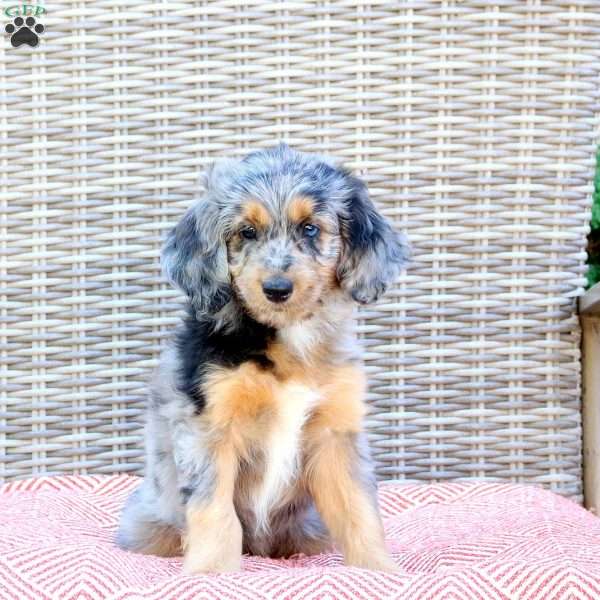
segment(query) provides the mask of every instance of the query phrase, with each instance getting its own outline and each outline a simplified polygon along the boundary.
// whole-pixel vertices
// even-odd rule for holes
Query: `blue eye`
[[[240,234],[244,239],[248,240],[252,240],[256,239],[257,236],[257,232],[255,228],[251,226],[247,226],[242,229],[241,228]]]
[[[320,231],[319,227],[313,224],[306,224],[303,228],[303,233],[306,237],[310,238],[314,238],[318,235]]]

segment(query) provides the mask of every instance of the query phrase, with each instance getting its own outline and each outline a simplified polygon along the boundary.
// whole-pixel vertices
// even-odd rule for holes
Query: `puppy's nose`
[[[284,302],[289,298],[293,290],[293,284],[290,279],[280,276],[273,276],[264,281],[262,287],[265,295],[271,302]]]

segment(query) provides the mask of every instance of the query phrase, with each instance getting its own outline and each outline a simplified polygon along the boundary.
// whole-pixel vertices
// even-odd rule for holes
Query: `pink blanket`
[[[119,550],[113,542],[119,513],[126,496],[140,481],[130,476],[72,476],[40,478],[9,483],[0,489],[0,598],[13,600],[89,598],[179,600],[196,598],[259,599],[471,599],[600,599],[600,520],[571,501],[535,487],[487,483],[413,485],[381,484],[380,501],[389,547],[400,570],[395,575],[344,567],[340,555],[298,556],[284,561],[245,556],[242,571],[234,574],[187,577],[181,574],[181,560],[137,555]]]

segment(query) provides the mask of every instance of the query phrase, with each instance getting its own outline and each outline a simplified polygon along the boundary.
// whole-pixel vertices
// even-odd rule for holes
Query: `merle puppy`
[[[146,477],[126,503],[117,540],[122,548],[160,555],[184,554],[184,569],[189,573],[238,570],[243,552],[275,557],[323,552],[336,543],[349,565],[389,570],[395,567],[386,550],[367,445],[363,431],[365,376],[352,337],[353,303],[373,303],[398,274],[408,254],[405,241],[376,210],[362,181],[324,157],[297,152],[282,144],[274,148],[255,152],[240,160],[220,160],[207,172],[204,195],[189,209],[169,235],[161,255],[166,275],[188,296],[188,314],[162,358],[151,385],[146,431]]]

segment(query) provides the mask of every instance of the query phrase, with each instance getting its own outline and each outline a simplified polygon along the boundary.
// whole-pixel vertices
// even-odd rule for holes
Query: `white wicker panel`
[[[298,148],[333,153],[366,176],[376,202],[408,234],[415,249],[412,267],[382,303],[363,313],[359,331],[364,335],[374,411],[369,422],[381,477],[426,480],[484,476],[541,483],[579,498],[581,490],[579,335],[573,301],[582,290],[594,139],[598,129],[598,76],[600,68],[600,23],[597,1],[458,1],[210,2],[73,1],[48,3],[39,47],[0,45],[2,191],[0,446],[4,453],[0,475],[9,478],[44,472],[110,472],[140,469],[139,421],[145,382],[164,338],[175,321],[178,298],[159,277],[158,252],[161,236],[190,202],[198,172],[214,158],[285,140]]]

